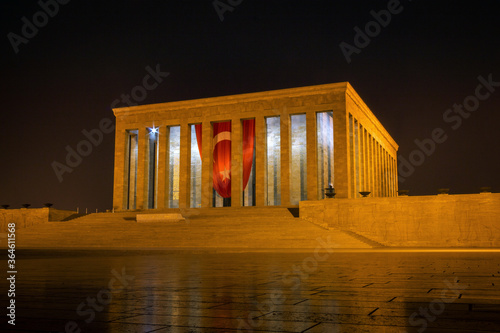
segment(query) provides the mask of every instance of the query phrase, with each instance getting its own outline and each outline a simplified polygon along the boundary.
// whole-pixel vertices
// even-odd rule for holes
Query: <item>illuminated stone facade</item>
[[[339,83],[237,95],[130,107],[114,109],[116,128],[113,206],[115,210],[203,207],[221,206],[223,201],[213,189],[213,171],[214,123],[230,121],[231,168],[230,172],[231,186],[230,206],[234,207],[249,206],[286,206],[297,205],[299,201],[324,199],[324,187],[333,184],[338,198],[358,198],[360,191],[369,191],[373,197],[388,197],[397,195],[397,145],[349,83]],[[243,191],[243,121],[255,119],[254,157],[248,184]],[[200,125],[201,143],[197,141],[196,125]]]

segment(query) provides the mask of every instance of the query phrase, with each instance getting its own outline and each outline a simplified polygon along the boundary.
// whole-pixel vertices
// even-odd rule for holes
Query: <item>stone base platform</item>
[[[301,249],[313,250],[322,244],[328,243],[335,248],[369,249],[374,247],[373,243],[339,230],[327,230],[307,221],[294,217],[286,207],[245,207],[236,208],[152,210],[136,212],[96,213],[69,221],[53,223],[48,222],[17,231],[17,248],[50,248],[79,249],[83,248],[94,249],[191,249],[240,252],[245,251],[294,251]],[[173,223],[137,223],[137,218],[141,215],[150,215],[151,220],[158,214],[175,214],[184,216],[185,221]],[[5,247],[3,241],[1,246]]]
[[[178,222],[185,221],[185,219],[181,214],[177,213],[165,213],[161,214],[137,214],[136,219],[137,223],[158,222]]]

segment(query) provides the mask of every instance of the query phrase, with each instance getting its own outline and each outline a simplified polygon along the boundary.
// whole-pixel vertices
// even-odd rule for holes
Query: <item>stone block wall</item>
[[[391,197],[379,198],[339,199],[326,199],[318,201],[306,201],[300,202],[300,217],[315,223],[334,228],[351,231],[388,246],[409,247],[500,247],[500,193],[485,193],[480,194]]]
[[[7,232],[7,225],[12,222],[16,223],[16,229],[25,228],[37,224],[44,223],[50,221],[60,221],[77,212],[65,210],[59,210],[50,208],[31,208],[27,209],[23,208],[21,209],[0,209],[0,232]]]
[[[7,232],[7,228],[8,223],[16,223],[16,229],[26,228],[35,224],[43,223],[48,221],[49,217],[49,208],[36,208],[28,209],[22,208],[24,209],[6,209],[0,210],[0,232]]]

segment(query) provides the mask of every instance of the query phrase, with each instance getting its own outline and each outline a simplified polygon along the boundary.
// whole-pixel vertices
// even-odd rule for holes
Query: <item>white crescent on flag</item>
[[[217,143],[218,143],[225,140],[231,141],[231,132],[227,131],[223,131],[225,132],[221,132],[216,135],[213,140],[213,147],[215,147]]]

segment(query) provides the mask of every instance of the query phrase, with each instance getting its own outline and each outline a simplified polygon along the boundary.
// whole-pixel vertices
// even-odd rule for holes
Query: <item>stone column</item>
[[[386,170],[385,157],[385,151],[383,147],[381,145],[381,166],[382,174],[381,172],[382,184],[382,195],[383,197],[387,196],[386,191],[386,181],[385,174]]]
[[[179,183],[179,208],[190,208],[190,191],[191,159],[190,161],[191,153],[191,132],[189,124],[185,121],[182,121],[180,131],[180,150]]]
[[[212,174],[213,170],[213,152],[212,148],[213,136],[213,129],[212,125],[210,121],[205,120],[202,124],[202,182],[201,189],[202,193],[201,202],[201,207],[207,208],[208,207],[212,207],[213,187],[213,178]]]
[[[375,145],[375,149],[376,159],[375,157],[377,173],[376,175],[377,181],[377,196],[380,197],[382,196],[382,178],[379,176],[382,174],[382,170],[380,161],[380,146],[378,142],[376,140]]]
[[[398,190],[398,185],[399,187],[398,181],[398,177],[397,160],[397,153],[395,153],[395,156],[393,160],[394,173],[393,178],[394,176],[394,182],[395,186],[394,191],[395,189],[395,194],[393,195],[397,196]]]
[[[387,176],[387,153],[385,149],[384,148],[382,152],[383,160],[383,166],[384,174],[383,172],[384,182],[384,196],[387,197],[388,195],[388,188],[389,188]]]
[[[391,196],[391,178],[390,176],[391,172],[389,160],[389,155],[388,151],[385,152],[386,156],[386,163],[387,167],[386,169],[387,187],[387,196]]]
[[[385,195],[385,180],[384,176],[385,168],[384,161],[384,157],[383,153],[384,153],[382,146],[380,146],[380,158],[381,170],[380,174],[381,180],[381,196],[384,197]]]
[[[387,185],[387,195],[388,197],[392,196],[392,185],[391,174],[391,170],[390,159],[388,151],[385,152],[386,156],[386,163],[387,167],[386,171]]]
[[[360,187],[357,191],[365,191],[366,189],[365,184],[366,180],[364,171],[365,167],[364,154],[364,130],[363,126],[359,123],[358,122],[359,130],[358,134],[359,136],[359,148],[360,176]]]
[[[388,197],[389,195],[389,186],[390,188],[388,177],[387,178],[388,172],[387,153],[385,149],[383,151],[384,175],[384,187],[385,197]]]
[[[136,209],[147,209],[147,203],[148,191],[147,187],[148,183],[147,181],[148,173],[148,140],[148,132],[145,126],[138,129],[138,153],[137,188],[137,196]]]
[[[359,150],[360,158],[359,156],[360,166],[360,186],[359,191],[366,191],[366,183],[365,164],[365,160],[364,153],[365,155],[364,138],[364,130],[363,126],[359,123]]]
[[[372,164],[371,157],[371,137],[368,131],[367,130],[365,134],[366,150],[366,155],[365,153],[366,159],[366,170],[367,182],[368,188],[367,186],[367,191],[370,191],[372,196],[374,195],[372,189],[372,179],[371,175],[372,169],[371,162]]]
[[[242,121],[238,118],[233,118],[231,122],[231,190],[231,207],[242,207],[242,175],[243,177],[242,168]]]
[[[256,206],[265,206],[266,202],[266,178],[267,163],[266,158],[266,122],[264,116],[259,116],[255,118],[255,161],[256,193]]]
[[[369,136],[369,164],[370,184],[370,191],[372,192],[372,196],[376,196],[375,190],[374,175],[374,167],[373,148],[373,138],[370,133]]]
[[[390,160],[390,156],[388,151],[386,151],[387,161],[387,170],[388,188],[388,196],[392,196],[392,172]]]
[[[281,163],[281,206],[290,206],[290,159],[291,155],[290,138],[290,117],[288,113],[284,112],[280,115],[280,123]]]
[[[397,168],[395,163],[395,159],[393,157],[392,159],[393,173],[392,178],[393,176],[393,187],[394,185],[393,192],[394,190],[393,196],[397,196],[397,189],[398,185],[397,180]]]
[[[165,154],[165,197],[165,208],[169,208],[170,200],[170,168],[173,168],[174,166],[170,164],[170,126],[165,127],[165,139],[166,143]]]
[[[378,190],[379,192],[378,175],[378,168],[377,149],[377,142],[375,138],[373,138],[372,146],[373,150],[373,174],[374,192],[376,197],[380,196],[379,195]]]
[[[361,190],[363,180],[362,177],[362,169],[361,165],[362,159],[361,144],[360,146],[361,140],[360,141],[361,134],[360,127],[360,123],[355,118],[355,124],[354,122],[355,130],[355,148],[357,145],[357,151],[355,151],[356,168],[355,169],[356,174],[355,193],[355,197],[360,197],[359,193]]]
[[[166,187],[168,175],[168,165],[167,161],[168,157],[168,142],[169,132],[168,127],[162,125],[159,129],[158,146],[159,144],[158,161],[158,169],[157,192],[157,208],[159,209],[166,208],[166,195],[168,188]]]
[[[372,149],[372,166],[373,170],[372,171],[373,189],[374,197],[376,197],[378,196],[377,189],[378,189],[377,184],[377,173],[376,166],[377,168],[376,151],[376,141],[374,137],[373,136],[371,141]]]
[[[391,197],[395,196],[394,195],[394,165],[393,160],[391,155],[389,155],[389,171],[390,169],[389,177],[391,180]]]
[[[350,169],[351,163],[353,163],[350,158],[349,127],[349,119],[348,114],[344,108],[345,104],[343,107],[333,111],[334,141],[334,186],[336,193],[336,197],[341,198],[347,198],[351,197],[350,183],[352,176]]]
[[[384,151],[382,146],[380,145],[379,144],[380,163],[380,169],[381,187],[381,196],[384,197],[385,195],[385,187],[384,170],[385,172],[384,166],[384,162],[383,153]]]
[[[370,189],[372,188],[371,183],[371,161],[370,152],[371,148],[370,143],[370,136],[367,130],[365,128],[365,169],[366,175],[367,191],[371,192],[373,197],[373,191]]]
[[[365,145],[365,130],[363,126],[359,123],[359,128],[360,150],[360,191],[367,191],[367,181],[366,172]]]
[[[318,183],[317,160],[317,140],[316,142],[317,133],[316,112],[306,112],[306,121],[307,163],[307,200],[318,200]]]
[[[124,183],[125,179],[125,167],[127,143],[126,141],[127,137],[127,132],[116,127],[115,138],[115,144],[114,167],[114,176],[113,199],[113,209],[119,210],[126,209],[126,202],[127,196],[126,191],[126,187]]]

